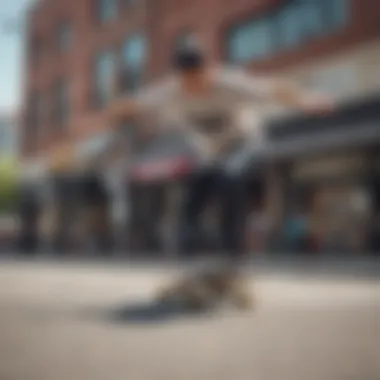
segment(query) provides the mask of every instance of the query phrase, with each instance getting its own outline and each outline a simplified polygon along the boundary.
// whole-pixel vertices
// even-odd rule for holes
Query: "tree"
[[[18,181],[18,169],[16,161],[12,158],[6,158],[2,157],[4,158],[0,158],[0,212],[4,212],[14,210],[16,203],[17,199]]]

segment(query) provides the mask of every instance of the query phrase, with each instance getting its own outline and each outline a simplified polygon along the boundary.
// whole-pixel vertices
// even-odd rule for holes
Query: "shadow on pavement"
[[[92,322],[99,323],[127,325],[148,325],[150,324],[155,325],[188,318],[199,318],[203,316],[211,315],[212,309],[197,311],[192,311],[179,305],[161,304],[150,301],[144,302],[135,301],[120,306],[90,306],[82,308],[75,307],[73,308],[39,308],[29,307],[20,309],[20,312],[24,315],[38,323],[54,323],[58,321],[64,321],[75,320],[80,323]]]
[[[178,304],[162,304],[150,301],[145,302],[133,302],[108,310],[87,310],[84,316],[113,323],[124,324],[152,324],[163,323],[179,319],[193,317],[198,317],[210,315],[211,309],[199,311],[192,311]]]

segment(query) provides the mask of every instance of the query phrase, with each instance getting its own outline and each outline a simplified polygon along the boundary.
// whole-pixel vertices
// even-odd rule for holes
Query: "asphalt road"
[[[258,273],[250,284],[257,299],[256,310],[245,313],[227,310],[201,315],[187,315],[154,308],[150,302],[156,288],[174,274],[174,269],[139,267],[130,268],[125,264],[103,266],[83,263],[29,263],[3,261],[0,266],[0,380],[173,380],[380,380],[380,283],[371,278],[304,276]]]

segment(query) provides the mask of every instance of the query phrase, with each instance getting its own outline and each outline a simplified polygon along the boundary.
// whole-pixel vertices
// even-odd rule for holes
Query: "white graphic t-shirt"
[[[253,108],[262,101],[271,99],[273,86],[270,82],[256,78],[240,70],[228,68],[216,68],[210,72],[210,84],[203,93],[194,95],[188,94],[183,90],[177,77],[172,77],[156,85],[149,86],[139,94],[138,101],[148,109],[153,110],[162,124],[168,126],[173,125],[178,128],[182,128],[189,140],[193,143],[200,158],[204,162],[211,162],[219,159],[240,142],[248,139],[250,135],[249,125],[242,123],[241,113],[249,107]]]

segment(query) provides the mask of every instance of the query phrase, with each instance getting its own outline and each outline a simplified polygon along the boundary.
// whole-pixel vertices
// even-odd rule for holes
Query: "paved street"
[[[0,380],[7,380],[200,380],[380,380],[380,286],[373,277],[356,279],[352,277],[295,276],[276,274],[258,273],[250,286],[257,297],[257,309],[246,313],[225,310],[209,315],[182,315],[152,308],[148,303],[157,286],[174,274],[174,269],[128,267],[126,263],[107,265],[85,263],[11,262],[0,262]]]

